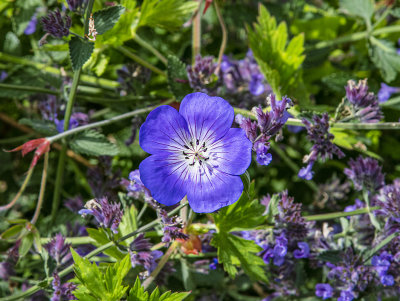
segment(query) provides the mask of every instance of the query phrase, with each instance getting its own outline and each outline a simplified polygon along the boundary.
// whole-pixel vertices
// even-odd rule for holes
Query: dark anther
[[[185,153],[185,152],[186,151],[183,151],[183,155],[187,156],[189,154]]]
[[[199,139],[197,139],[196,142],[197,145],[199,145]]]
[[[188,165],[190,166],[194,166],[195,164],[195,162],[194,162],[190,164]]]
[[[187,149],[191,149],[186,145],[183,146]]]
[[[185,159],[189,159],[190,158],[186,156]]]
[[[206,161],[210,158],[208,157],[204,159]]]
[[[204,141],[202,147],[205,148],[205,143]]]
[[[191,140],[190,144],[193,148],[193,142]]]
[[[206,152],[207,150],[207,148],[204,148],[203,151]]]
[[[202,160],[199,160],[199,164],[202,165]]]

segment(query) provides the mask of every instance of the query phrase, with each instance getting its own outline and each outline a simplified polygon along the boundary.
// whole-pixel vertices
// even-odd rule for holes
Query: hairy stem
[[[195,16],[194,15],[192,26],[192,63],[196,62],[195,61],[196,56],[200,54],[201,44],[201,5],[202,1],[200,0],[199,1],[199,6]]]
[[[338,212],[322,214],[303,216],[306,221],[318,221],[332,219],[356,215],[364,214],[369,212],[370,211],[378,210],[381,208],[377,206],[374,207],[358,209],[350,212]]]
[[[158,107],[158,106],[170,104],[171,103],[175,101],[172,99],[170,99],[158,105],[145,108],[139,109],[119,115],[106,120],[101,121],[92,123],[87,125],[81,126],[47,138],[51,143],[77,133],[93,128],[105,126],[124,119],[130,118],[132,117],[140,114],[149,112]]]
[[[158,58],[159,58],[161,62],[165,65],[169,64],[168,63],[168,62],[165,56],[164,56],[156,49],[150,44],[145,41],[136,34],[133,37],[134,41],[135,41],[140,45],[148,50],[152,53]]]
[[[217,67],[215,71],[215,74],[218,74],[219,72],[223,56],[224,53],[226,48],[227,42],[227,36],[228,38],[226,26],[224,22],[223,18],[218,5],[217,2],[218,1],[213,1],[213,2],[218,19],[221,27],[222,33],[222,40],[219,52],[217,63]]]
[[[31,224],[35,224],[38,218],[42,207],[46,185],[47,174],[49,157],[49,152],[46,152],[44,156],[44,163],[42,175],[40,190],[39,194],[38,203],[37,203],[34,215],[31,221]]]
[[[153,282],[162,269],[168,261],[170,257],[174,252],[179,245],[179,243],[175,241],[174,241],[160,260],[156,268],[155,269],[150,275],[143,283],[144,290],[145,289],[147,289],[149,285]]]
[[[135,61],[145,67],[156,73],[165,77],[167,76],[165,72],[154,66],[138,56],[131,51],[128,47],[124,46],[119,46],[115,48],[129,58]]]
[[[0,206],[0,212],[6,210],[7,210],[13,207],[19,198],[26,188],[31,178],[34,168],[34,166],[32,166],[28,171],[28,173],[20,189],[14,198],[9,204],[2,206]]]

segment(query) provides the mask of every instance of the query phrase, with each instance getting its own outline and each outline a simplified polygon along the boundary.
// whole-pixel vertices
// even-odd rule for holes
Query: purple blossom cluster
[[[252,150],[257,154],[257,162],[261,165],[268,165],[272,159],[272,155],[268,152],[270,147],[269,140],[274,136],[280,137],[279,133],[289,117],[287,110],[292,104],[291,100],[285,96],[281,101],[277,101],[274,94],[270,94],[267,99],[267,101],[270,107],[270,111],[264,112],[260,106],[253,109],[257,119],[257,121],[253,121],[249,118],[246,118],[239,114],[236,116],[235,120],[245,132],[247,137],[253,144]]]
[[[163,233],[162,242],[167,243],[167,244],[176,239],[186,240],[190,237],[187,234],[183,233],[183,231],[182,226],[183,228],[182,219],[178,216],[168,216],[168,212],[164,209],[160,209],[158,212],[161,217],[161,219],[163,226]]]
[[[150,242],[150,240],[144,237],[144,234],[139,234],[130,245],[129,250],[131,262],[133,268],[140,267],[145,270],[139,274],[142,279],[147,278],[156,267],[159,261],[163,254],[160,250],[152,250],[153,245]],[[168,274],[172,273],[175,271],[171,262],[167,262],[157,276],[155,280],[158,285],[164,284],[167,278]]]
[[[333,158],[333,154],[341,158],[345,156],[343,152],[335,144],[331,143],[335,136],[329,132],[329,117],[326,113],[321,116],[315,115],[312,118],[312,122],[306,119],[301,120],[306,127],[308,139],[313,143],[310,154],[304,157],[303,162],[307,164],[307,166],[300,169],[298,175],[299,177],[308,180],[312,180],[314,172],[312,170],[314,164],[319,157],[324,160]]]
[[[367,84],[367,79],[359,81],[357,85],[353,80],[349,80],[347,86],[345,87],[346,93],[346,97],[351,105],[352,110],[352,114],[355,118],[361,122],[374,123],[380,121],[383,117],[377,98],[373,92],[368,92],[369,88]]]
[[[77,286],[73,283],[71,282],[67,282],[62,284],[59,276],[56,272],[53,275],[52,287],[54,291],[53,292],[52,298],[49,300],[54,301],[72,300],[76,300],[76,299],[72,292],[76,289]]]
[[[57,266],[61,266],[70,263],[72,258],[72,255],[70,251],[71,244],[66,243],[65,239],[62,234],[56,234],[56,235],[48,244],[44,245],[45,250],[46,249],[52,259],[53,258],[56,262]]]
[[[213,57],[211,56],[201,57],[201,55],[197,55],[193,66],[189,65],[186,70],[191,88],[196,91],[205,93],[210,92],[211,88],[210,85],[214,81],[214,75],[217,65],[213,61]]]
[[[262,73],[261,73],[258,65],[254,58],[252,51],[250,49],[247,53],[245,58],[241,60],[235,60],[225,55],[223,57],[220,70],[220,77],[228,94],[234,94],[243,93],[243,91],[247,91],[254,96],[266,95],[272,92],[270,87],[267,83]]]
[[[82,209],[78,212],[83,216],[90,215],[94,216],[96,220],[100,225],[102,227],[109,229],[114,233],[118,233],[118,227],[121,221],[123,214],[123,212],[120,207],[120,203],[113,203],[109,202],[107,198],[104,197],[99,199],[95,199],[87,202],[85,205],[85,209]]]
[[[8,280],[10,276],[14,275],[14,267],[17,262],[19,258],[19,248],[21,241],[22,240],[17,240],[13,247],[7,250],[7,254],[5,258],[0,262],[0,279],[7,280]]]
[[[384,186],[385,182],[384,175],[382,172],[382,168],[379,164],[378,161],[369,157],[365,158],[360,156],[355,160],[350,158],[349,164],[349,168],[345,168],[344,171],[345,175],[353,182],[355,189],[359,191],[365,189],[372,193],[378,192],[378,190]]]
[[[43,27],[44,31],[56,38],[61,38],[69,35],[69,30],[72,24],[70,16],[64,15],[63,17],[59,9],[55,10],[57,11],[51,11],[47,16],[42,18],[41,20]]]

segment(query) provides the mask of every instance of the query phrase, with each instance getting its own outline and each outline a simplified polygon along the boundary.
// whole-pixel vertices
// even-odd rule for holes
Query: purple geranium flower
[[[186,96],[182,101],[179,112],[169,106],[160,106],[151,112],[140,129],[139,140],[141,148],[152,155],[142,161],[139,167],[141,180],[150,191],[155,200],[167,206],[176,204],[186,195],[192,209],[196,212],[212,212],[237,201],[243,190],[243,184],[240,177],[250,165],[252,144],[247,138],[244,131],[238,128],[231,128],[234,117],[234,110],[224,99],[217,97],[210,97],[203,93],[193,93]]]

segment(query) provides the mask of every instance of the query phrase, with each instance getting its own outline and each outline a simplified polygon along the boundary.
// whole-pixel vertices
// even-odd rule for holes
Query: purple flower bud
[[[30,35],[36,32],[37,20],[36,12],[32,17],[24,31],[25,36],[26,35]]]
[[[298,175],[298,177],[306,180],[311,180],[313,178],[314,172],[313,173],[312,168],[314,164],[314,162],[310,162],[306,167],[302,167],[299,172]]]
[[[269,149],[269,145],[267,145],[264,143],[260,142],[256,142],[253,147],[256,151],[257,156],[257,160],[258,164],[263,165],[269,165],[269,164],[272,160],[272,156],[269,152],[268,154]]]
[[[67,0],[67,4],[68,4],[70,10],[74,12],[78,10],[78,9],[82,7],[82,6],[86,0]]]
[[[218,258],[213,258],[209,266],[210,270],[216,270],[218,266]]]
[[[67,16],[62,17],[60,10],[58,10],[54,12],[48,12],[50,13],[46,16],[48,17],[43,17],[41,20],[43,27],[43,29],[54,37],[57,38],[61,38],[64,36],[68,36],[69,34],[69,29],[71,26],[71,17]]]
[[[70,252],[70,248],[71,244],[69,244],[65,243],[65,238],[59,233],[60,234],[56,234],[55,238],[52,239],[48,244],[44,245],[44,248],[48,251],[50,256],[56,261],[57,265],[59,265],[66,264],[72,257],[71,253]]]
[[[81,196],[76,196],[76,197],[68,199],[64,202],[65,207],[66,207],[71,211],[75,213],[79,213],[78,212],[83,206],[84,205],[83,200]]]
[[[349,101],[353,106],[355,111],[355,116],[362,122],[378,122],[383,118],[382,113],[380,109],[379,104],[374,93],[368,91],[367,79],[359,81],[357,85],[354,81],[350,80],[348,81],[348,85],[345,87],[346,91],[346,96]]]
[[[252,142],[254,142],[257,137],[257,123],[252,121],[248,118],[245,118],[241,115],[236,115],[238,116],[234,119],[245,132],[248,139]]]
[[[385,102],[390,98],[392,94],[400,92],[400,88],[396,87],[392,87],[385,84],[386,83],[381,83],[381,87],[377,95],[380,103]]]
[[[309,245],[305,242],[298,242],[297,244],[299,248],[300,249],[297,249],[293,252],[293,256],[297,259],[304,258],[308,258],[310,254],[310,252]]]
[[[351,159],[349,162],[349,168],[344,168],[344,173],[353,181],[355,189],[359,191],[365,188],[370,192],[374,192],[378,190],[385,185],[384,176],[382,172],[382,168],[379,164],[377,160],[367,157],[366,159],[360,156],[355,160]]]
[[[79,211],[79,214],[82,214],[84,216],[88,214],[94,216],[99,224],[104,227],[111,229],[114,233],[118,233],[118,227],[121,221],[124,212],[120,208],[120,204],[108,202],[107,198],[104,198],[88,201],[85,206],[86,208]]]
[[[393,276],[388,274],[385,274],[380,277],[381,283],[385,286],[393,286],[394,284],[394,278]]]
[[[208,91],[207,85],[211,83],[214,73],[216,69],[216,65],[213,61],[213,57],[210,56],[202,57],[198,54],[195,59],[195,62],[193,66],[187,66],[187,73],[190,85],[194,90],[204,92]]]
[[[317,297],[322,297],[323,299],[324,300],[332,297],[333,295],[333,289],[330,284],[322,284],[320,283],[316,285],[315,290],[316,290],[315,293]]]
[[[354,298],[354,296],[352,292],[350,291],[341,291],[340,296],[337,300],[340,301],[352,301]]]
[[[144,238],[144,234],[142,233],[138,235],[130,245],[130,250],[133,251],[150,251],[152,244],[151,244],[149,239]]]

